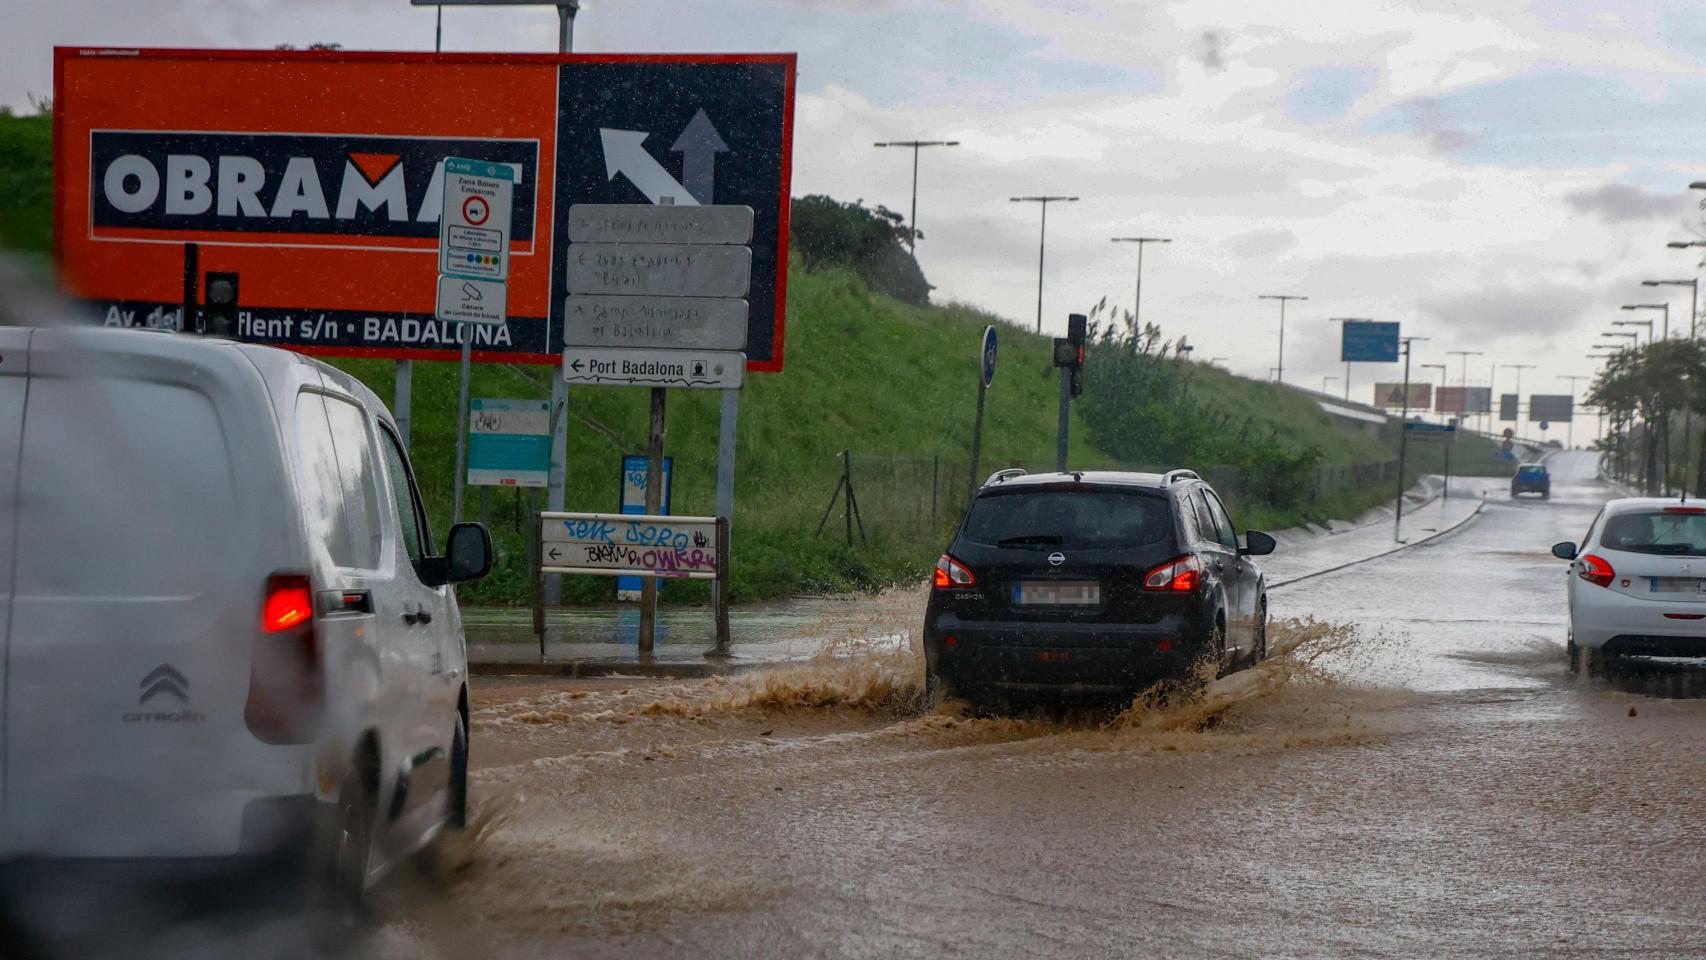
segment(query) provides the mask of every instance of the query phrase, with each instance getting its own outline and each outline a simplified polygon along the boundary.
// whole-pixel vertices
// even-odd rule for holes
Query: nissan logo
[[[1063,553],[1056,552],[1051,554],[1047,559],[1051,566],[1061,566],[1065,561],[1066,559]]]

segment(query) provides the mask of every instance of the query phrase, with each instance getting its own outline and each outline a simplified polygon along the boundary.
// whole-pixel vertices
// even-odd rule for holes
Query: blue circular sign
[[[981,382],[986,387],[992,383],[995,374],[997,355],[997,330],[992,324],[985,329],[982,341],[981,356]]]
[[[1539,425],[1539,429],[1544,431],[1548,430],[1550,425],[1548,421],[1542,421]]]

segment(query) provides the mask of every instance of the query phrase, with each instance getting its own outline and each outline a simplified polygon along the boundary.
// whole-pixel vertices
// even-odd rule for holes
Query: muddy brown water
[[[1664,691],[1639,679],[1581,682],[1563,670],[1561,582],[1549,556],[1517,548],[1566,538],[1606,495],[1580,470],[1554,468],[1561,490],[1545,505],[1495,503],[1461,534],[1274,594],[1280,625],[1269,662],[1210,684],[1203,696],[1100,714],[982,719],[922,700],[919,655],[909,647],[842,645],[837,656],[769,673],[715,681],[489,681],[474,690],[476,825],[457,851],[383,892],[372,957],[979,956],[1307,957],[1706,956],[1706,708],[1697,671],[1667,668]],[[904,591],[870,601],[870,633],[916,632],[922,596]]]

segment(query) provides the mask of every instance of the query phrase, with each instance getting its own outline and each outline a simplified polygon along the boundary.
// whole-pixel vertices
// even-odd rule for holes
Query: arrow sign
[[[554,547],[549,552],[549,557],[554,560],[561,558],[561,552],[558,548]]]
[[[620,172],[654,204],[668,202],[677,206],[696,206],[700,203],[689,190],[673,178],[642,145],[649,136],[648,132],[601,128],[599,132],[607,170],[607,178],[613,180]]]
[[[683,179],[686,189],[702,204],[711,204],[713,200],[716,154],[730,151],[703,108],[700,108],[670,149],[683,155]]]

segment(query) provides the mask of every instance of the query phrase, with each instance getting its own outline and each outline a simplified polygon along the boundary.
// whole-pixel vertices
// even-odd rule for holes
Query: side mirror
[[[1560,559],[1573,561],[1576,557],[1578,552],[1577,547],[1574,543],[1566,541],[1554,544],[1551,549],[1552,554],[1556,557]]]
[[[480,523],[466,522],[453,525],[449,531],[445,556],[424,558],[420,568],[421,579],[427,586],[436,587],[444,584],[478,580],[488,574],[495,560],[490,533]]]
[[[1254,530],[1246,531],[1244,536],[1245,544],[1239,552],[1243,555],[1252,556],[1266,556],[1273,553],[1277,545],[1276,540],[1268,533]]]

